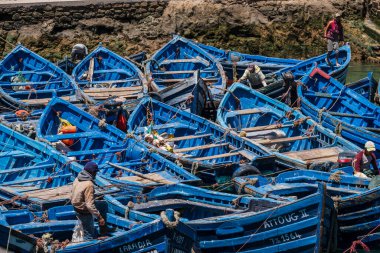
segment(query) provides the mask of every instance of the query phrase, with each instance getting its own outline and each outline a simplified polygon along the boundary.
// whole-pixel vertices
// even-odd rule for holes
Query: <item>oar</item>
[[[151,178],[150,177],[138,172],[132,170],[122,166],[109,162],[106,163],[109,164],[109,165],[118,169],[124,170],[137,176],[145,179],[148,180],[158,183],[163,184],[169,184],[169,183],[164,181]]]

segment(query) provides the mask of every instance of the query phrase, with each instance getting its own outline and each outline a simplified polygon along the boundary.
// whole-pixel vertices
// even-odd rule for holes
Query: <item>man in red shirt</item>
[[[344,41],[343,32],[343,27],[341,23],[341,15],[342,14],[339,13],[335,14],[334,19],[330,21],[329,22],[325,28],[325,31],[324,36],[327,40],[327,49],[328,51],[326,61],[331,67],[332,65],[330,59],[332,52],[335,51],[335,56],[336,62],[335,64],[338,68],[340,65],[338,61],[339,45],[339,41]]]
[[[375,145],[372,141],[367,141],[365,144],[365,149],[359,152],[355,157],[353,162],[354,172],[354,176],[361,177],[371,178],[375,176],[375,175],[379,175],[379,171],[376,160],[376,155],[375,157],[374,151],[376,150]],[[371,170],[371,166],[372,164],[372,168]]]

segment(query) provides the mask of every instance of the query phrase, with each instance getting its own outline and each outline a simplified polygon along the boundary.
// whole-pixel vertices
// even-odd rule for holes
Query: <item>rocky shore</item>
[[[123,56],[143,50],[152,53],[168,41],[172,34],[180,34],[188,38],[219,47],[248,53],[291,58],[304,58],[323,53],[325,49],[323,34],[323,28],[334,12],[342,12],[344,16],[344,25],[347,39],[353,46],[353,60],[379,62],[380,55],[376,48],[380,44],[373,32],[368,32],[365,20],[370,20],[376,29],[380,24],[380,0],[337,0],[333,1],[321,0],[270,0],[266,1],[258,0],[175,0],[165,1],[161,0],[151,1],[73,1],[41,3],[18,3],[9,0],[0,5],[0,54],[4,55],[11,50],[13,44],[20,42],[45,57],[53,61],[60,59],[71,50],[72,45],[79,42],[86,44],[91,50],[100,42]]]

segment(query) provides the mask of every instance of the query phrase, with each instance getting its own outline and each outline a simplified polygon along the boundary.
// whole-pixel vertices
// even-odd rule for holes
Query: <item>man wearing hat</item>
[[[354,176],[366,178],[371,178],[375,176],[375,175],[379,175],[379,170],[376,161],[376,157],[374,153],[375,150],[376,152],[375,144],[371,141],[367,141],[365,144],[365,148],[356,155],[353,161],[354,172]],[[371,164],[372,166],[373,169],[371,169]]]
[[[265,79],[265,75],[262,72],[259,66],[258,66],[254,64],[249,64],[243,75],[238,81],[247,85],[254,89],[260,88],[262,84],[263,87],[267,86]]]
[[[331,67],[332,65],[330,59],[332,52],[335,51],[335,56],[336,62],[335,64],[338,68],[340,65],[338,61],[339,47],[339,43],[340,41],[344,41],[343,28],[342,24],[341,23],[341,13],[336,13],[333,20],[329,21],[325,29],[324,36],[327,40],[327,51],[328,49],[326,61]]]
[[[74,208],[77,217],[81,224],[83,228],[83,240],[91,240],[96,237],[96,233],[94,225],[94,217],[98,219],[99,227],[104,228],[106,224],[104,219],[95,205],[94,196],[95,191],[94,188],[94,182],[96,175],[99,170],[97,164],[93,162],[88,162],[84,167],[84,168],[78,175],[73,184],[72,194],[71,198],[71,202]]]

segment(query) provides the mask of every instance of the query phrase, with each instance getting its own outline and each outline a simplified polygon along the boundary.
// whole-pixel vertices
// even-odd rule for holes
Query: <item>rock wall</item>
[[[380,0],[371,0],[370,3],[369,14],[372,20],[379,26],[380,26]]]
[[[56,5],[42,5],[20,6],[14,6],[10,5],[2,7],[2,9],[0,4],[0,28],[8,31],[21,28],[22,26],[42,23],[48,20],[52,20],[54,23],[54,27],[57,31],[60,30],[74,28],[80,21],[88,19],[97,19],[108,18],[123,22],[137,22],[149,16],[154,18],[162,16],[162,14],[168,3],[168,1],[157,0],[159,1],[132,1],[124,3],[112,3],[106,4],[102,3],[85,5],[70,5],[66,6]],[[96,33],[102,33],[104,29],[106,31],[113,28],[106,22],[104,23],[100,22],[96,27]]]
[[[366,44],[375,44],[368,36],[363,35],[362,21],[367,14],[377,17],[379,0],[241,0],[133,0],[126,1],[112,0],[106,4],[97,1],[102,0],[88,0],[78,3],[40,5],[10,6],[0,5],[0,37],[8,41],[0,40],[0,56],[9,52],[14,44],[21,42],[28,47],[52,61],[58,60],[69,53],[74,43],[80,42],[86,44],[90,50],[100,42],[121,55],[126,55],[143,50],[152,53],[170,39],[172,34],[180,34],[186,37],[219,47],[248,53],[282,57],[303,58],[314,56],[325,52],[325,43],[322,30],[334,12],[343,12],[345,29],[348,40],[352,42],[353,58],[357,60],[368,60],[371,56]]]

